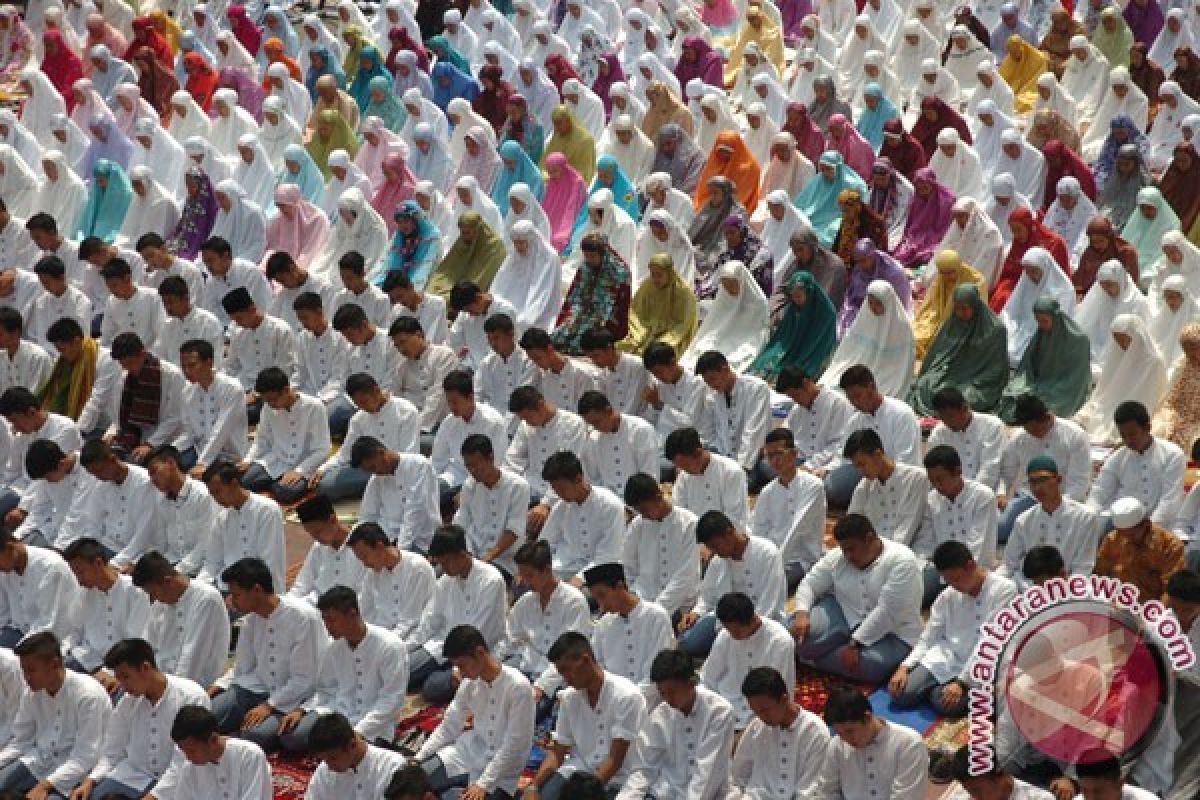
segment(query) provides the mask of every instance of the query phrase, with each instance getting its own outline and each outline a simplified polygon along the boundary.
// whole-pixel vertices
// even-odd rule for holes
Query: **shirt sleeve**
[[[215,426],[207,436],[197,437],[197,444],[204,442],[203,446],[198,452],[198,464],[209,465],[215,462],[227,443],[231,443],[234,431],[239,415],[244,419],[246,415],[245,405],[242,396],[232,394],[219,413]],[[231,446],[231,450],[240,449]]]
[[[290,649],[288,680],[282,686],[274,687],[266,701],[275,709],[286,713],[297,708],[310,697],[316,687],[322,651],[324,633],[318,629],[321,625],[314,612],[313,619],[305,618],[303,624],[294,631],[295,639]]]
[[[1151,515],[1152,521],[1164,527],[1169,526],[1176,509],[1182,505],[1184,498],[1184,479],[1186,463],[1182,452],[1172,451],[1164,463],[1160,478],[1164,484],[1164,489],[1154,510]]]
[[[896,766],[889,795],[892,800],[925,800],[928,788],[928,779],[927,774],[929,758],[926,748],[918,738],[905,743],[899,747],[895,758]]]
[[[697,744],[695,763],[687,789],[687,800],[703,800],[714,796],[716,787],[727,779],[732,753],[732,742],[735,726],[735,715],[727,703],[722,703],[719,708],[715,709],[708,720],[702,737]]]
[[[751,470],[756,466],[769,428],[774,422],[770,402],[770,390],[765,384],[761,385],[756,384],[753,398],[749,398],[748,407],[744,417],[745,421],[741,433],[740,440],[737,444],[736,459],[744,470]]]
[[[805,576],[797,588],[794,599],[797,610],[808,612],[818,599],[832,590],[834,583],[834,568],[833,559],[839,556],[835,553],[830,553],[820,559]]]

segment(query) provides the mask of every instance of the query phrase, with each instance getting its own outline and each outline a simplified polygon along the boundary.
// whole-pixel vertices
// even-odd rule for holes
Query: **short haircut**
[[[703,448],[699,433],[694,427],[678,428],[667,435],[664,445],[664,453],[666,458],[672,461],[678,456],[691,456],[700,452]]]
[[[392,544],[391,539],[379,524],[372,522],[361,522],[352,529],[347,540],[347,545],[352,546],[360,543],[373,546],[380,545],[388,546]]]
[[[604,785],[596,775],[582,770],[576,770],[564,781],[561,796],[573,800],[604,800],[608,796]]]
[[[713,539],[728,532],[736,532],[735,526],[728,516],[719,510],[711,509],[701,516],[696,525],[696,538],[699,544],[707,544]]]
[[[172,740],[177,743],[189,740],[200,742],[207,741],[217,734],[218,726],[217,719],[210,710],[198,705],[187,705],[178,711],[172,725],[170,733]]]
[[[52,631],[41,631],[27,635],[18,642],[13,649],[14,656],[22,657],[62,658],[62,645],[57,636]]]
[[[775,668],[767,666],[761,666],[750,669],[742,681],[741,691],[744,697],[767,697],[777,700],[786,700],[789,696],[787,684],[783,677]]]
[[[825,722],[831,726],[844,723],[861,723],[866,721],[871,713],[871,708],[867,696],[857,689],[846,687],[840,687],[832,690],[826,705],[824,716]]]
[[[57,443],[48,439],[38,439],[31,444],[25,456],[25,469],[31,480],[40,480],[45,478],[47,474],[56,469],[66,456]]]
[[[935,569],[939,571],[964,568],[975,560],[970,550],[963,542],[956,540],[949,540],[941,543],[934,551],[932,558]]]
[[[256,306],[252,296],[245,287],[238,287],[225,294],[222,299],[222,306],[224,311],[230,315],[240,312],[256,308]]]
[[[650,344],[643,353],[643,367],[649,371],[656,367],[667,367],[676,363],[678,356],[673,346],[665,342],[657,341]]]
[[[396,270],[387,273],[380,289],[387,294],[394,289],[410,289],[414,288],[410,277],[403,270]]]
[[[768,433],[765,439],[765,444],[777,443],[781,443],[789,449],[795,449],[795,436],[789,427],[780,427],[772,430]]]
[[[520,386],[512,392],[509,399],[508,408],[509,412],[516,414],[537,409],[544,400],[542,393],[532,385]]]
[[[121,665],[132,667],[139,667],[145,664],[157,668],[153,647],[143,638],[132,638],[118,641],[106,653],[103,660],[104,666],[110,671]]]
[[[854,365],[845,370],[840,377],[838,385],[843,391],[855,387],[866,387],[875,385],[875,378],[871,370],[866,365]]]
[[[712,372],[723,370],[730,365],[724,354],[716,350],[710,350],[700,355],[695,366],[695,374],[702,375]]]
[[[857,455],[873,455],[878,452],[884,452],[882,441],[878,433],[871,429],[867,428],[855,431],[849,435],[843,447],[843,458],[851,459]]]
[[[106,461],[116,458],[109,444],[99,439],[94,439],[85,442],[81,449],[79,459],[80,463],[84,468]]]
[[[338,585],[328,589],[319,596],[316,606],[318,611],[335,611],[343,613],[360,612],[360,607],[356,593],[353,589],[343,585]]]
[[[553,554],[549,545],[543,540],[539,539],[522,543],[516,551],[513,558],[517,567],[524,566],[543,572],[553,569]]]
[[[534,327],[526,330],[520,338],[519,345],[526,350],[544,350],[553,348],[553,342],[549,334],[543,329]]]
[[[72,318],[64,317],[52,323],[46,332],[46,339],[53,344],[65,344],[84,337],[84,333],[78,321]]]
[[[64,278],[66,274],[66,269],[65,264],[59,256],[53,255],[47,255],[38,260],[34,266],[34,273],[37,275],[43,275],[56,278]]]
[[[941,468],[951,471],[962,469],[961,459],[956,449],[949,445],[936,445],[927,452],[923,462],[926,469]]]
[[[462,624],[456,626],[449,631],[443,643],[443,657],[448,659],[474,656],[478,649],[489,650],[487,643],[480,631],[471,625]]]
[[[869,518],[863,514],[855,513],[848,513],[836,522],[833,532],[834,539],[839,543],[851,540],[867,541],[876,532]]]
[[[182,456],[174,445],[169,444],[165,444],[153,449],[146,457],[145,462],[147,467],[156,462],[161,461],[169,461],[182,471],[184,469]]]
[[[650,677],[651,681],[656,683],[674,680],[691,683],[695,683],[695,669],[691,656],[681,650],[673,649],[664,649],[655,656],[651,664]]]
[[[372,459],[387,451],[386,446],[376,438],[369,436],[359,436],[351,447],[351,466],[358,469],[368,460]]]
[[[267,593],[273,594],[275,589],[272,575],[267,565],[262,559],[254,557],[247,557],[239,560],[224,569],[221,575],[221,580],[230,585],[247,590],[251,590],[257,586]]]
[[[612,409],[612,404],[603,392],[596,390],[587,390],[581,395],[577,405],[578,413],[582,416],[594,412],[604,412]]]
[[[502,333],[515,334],[515,326],[513,320],[507,313],[498,312],[490,315],[484,322],[483,329],[485,333]]]
[[[53,216],[45,212],[37,212],[28,219],[25,226],[27,231],[39,231],[54,235],[58,235],[58,227],[56,221]]]
[[[449,293],[449,304],[451,309],[455,311],[462,311],[473,303],[482,293],[480,287],[472,281],[461,281],[453,286]]]
[[[326,494],[317,494],[300,503],[295,509],[300,522],[303,523],[336,519],[336,513],[333,503]]]
[[[356,731],[347,718],[341,713],[334,712],[320,715],[315,722],[309,734],[308,741],[309,750],[314,753],[324,753],[342,749],[351,745],[355,741]]]
[[[543,465],[541,478],[548,483],[559,481],[575,481],[583,478],[583,467],[578,455],[569,451],[559,451],[548,457]]]
[[[636,509],[642,503],[653,500],[662,496],[662,490],[657,480],[652,476],[645,473],[636,473],[627,480],[624,490],[623,500],[628,507]]]
[[[101,252],[106,244],[103,240],[95,236],[88,236],[81,240],[78,247],[78,258],[85,260]]]
[[[265,267],[265,273],[269,280],[277,280],[279,275],[291,271],[296,265],[296,263],[290,254],[284,251],[276,251],[268,257]]]
[[[953,410],[959,410],[968,407],[967,401],[962,393],[957,387],[951,386],[944,386],[935,393],[931,400],[931,405],[934,411],[938,413]]]
[[[133,584],[140,589],[144,589],[151,584],[180,574],[167,558],[159,552],[152,550],[142,555],[134,565],[131,576]]]
[[[351,250],[342,255],[339,259],[338,264],[339,270],[345,270],[353,274],[361,276],[365,276],[366,268],[366,263],[362,254],[355,250]]]
[[[727,626],[731,623],[745,625],[749,624],[754,620],[756,612],[753,600],[743,592],[729,592],[720,597],[717,604],[715,614],[719,622]]]
[[[369,324],[369,320],[364,310],[358,304],[350,303],[338,308],[333,317],[332,324],[334,329],[339,332],[354,329]]]
[[[1112,783],[1121,783],[1123,779],[1122,767],[1118,758],[1107,751],[1095,750],[1083,753],[1075,766],[1076,779],[1093,779],[1106,781]]]
[[[38,399],[28,388],[18,386],[14,386],[4,390],[0,397],[0,416],[7,417],[14,414],[24,413],[37,410],[41,407]]]
[[[421,766],[414,764],[399,768],[393,775],[390,782],[384,791],[384,800],[425,800],[426,796],[433,791],[427,774]]]
[[[1145,406],[1137,401],[1126,401],[1119,404],[1114,412],[1114,423],[1118,426],[1126,423],[1133,422],[1144,428],[1150,427],[1151,421],[1150,415]]]
[[[973,780],[985,779],[1000,775],[1002,772],[995,757],[991,758],[992,768],[985,773],[972,774],[971,749],[970,745],[963,745],[953,755],[953,779],[961,783]]]
[[[577,658],[584,655],[595,658],[593,649],[589,640],[586,636],[576,631],[567,631],[558,636],[547,652],[547,659],[552,663],[565,659]]]
[[[139,237],[135,244],[135,250],[140,253],[149,248],[161,248],[165,246],[165,241],[161,235],[155,232],[148,232]]]
[[[614,336],[608,331],[604,329],[593,328],[583,332],[580,338],[580,344],[581,350],[585,353],[601,350],[605,350],[615,346],[616,341]]]
[[[424,336],[424,331],[422,326],[417,318],[410,316],[398,316],[391,324],[388,330],[388,336],[393,337],[400,335],[417,335]]]
[[[236,463],[226,459],[218,459],[205,470],[202,477],[203,482],[207,484],[215,481],[219,481],[224,484],[235,483],[240,483],[241,473]]]
[[[1030,549],[1026,554],[1022,563],[1022,572],[1026,579],[1035,582],[1039,580],[1059,576],[1065,569],[1065,563],[1059,550],[1052,545],[1040,545]]]
[[[163,297],[190,298],[190,293],[188,285],[185,279],[177,275],[170,275],[164,279],[158,288],[158,294]]]
[[[442,384],[442,388],[444,392],[452,392],[464,397],[474,397],[474,385],[471,374],[464,370],[459,369],[450,371],[443,379]]]
[[[464,439],[460,449],[460,453],[464,458],[468,455],[477,455],[486,458],[494,458],[494,447],[491,440],[486,434],[476,433],[469,435]]]
[[[114,359],[119,360],[139,355],[147,350],[140,337],[134,332],[127,331],[117,335],[113,340],[110,349],[111,355]]]
[[[428,550],[429,558],[437,558],[447,555],[459,554],[468,552],[465,530],[460,525],[451,524],[442,526],[434,532]]]
[[[97,561],[108,562],[107,549],[96,539],[88,537],[81,537],[70,543],[62,552],[62,558],[67,562],[78,561],[91,563]]]
[[[1167,582],[1166,591],[1169,596],[1185,602],[1200,603],[1200,575],[1189,569],[1185,569],[1172,574]]]
[[[1044,419],[1050,413],[1047,407],[1040,397],[1033,394],[1022,394],[1015,400],[1013,412],[1013,423],[1021,426]]]
[[[324,303],[320,294],[313,291],[304,291],[295,297],[292,303],[292,309],[297,312],[305,312],[324,313]]]
[[[375,378],[368,373],[362,372],[349,375],[346,381],[345,388],[347,395],[352,397],[358,394],[375,391],[380,388],[378,383]]]
[[[21,313],[16,309],[10,306],[5,305],[0,307],[0,329],[10,333],[21,333],[23,329],[24,323]]]
[[[132,277],[132,270],[128,262],[121,258],[114,258],[100,270],[101,277],[106,281],[128,277]]]
[[[290,385],[289,377],[281,368],[272,366],[262,370],[255,379],[255,392],[260,394],[286,391]]]

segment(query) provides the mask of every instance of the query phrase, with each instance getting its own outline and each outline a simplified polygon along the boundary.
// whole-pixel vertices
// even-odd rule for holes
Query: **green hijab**
[[[351,34],[355,39],[355,44],[348,47],[342,37],[341,42],[346,49],[342,65],[345,78],[345,84],[349,85],[357,74],[360,64],[359,56],[363,47],[369,43],[365,32],[360,26],[353,24],[346,27],[342,35]]]
[[[764,348],[750,367],[750,372],[772,382],[777,378],[782,370],[790,367],[799,368],[812,377],[823,373],[837,344],[836,331],[837,312],[828,296],[812,274],[806,271],[798,271],[791,278],[785,288],[787,299],[782,317]],[[798,305],[790,295],[801,289],[805,294],[804,305]]]
[[[908,402],[920,416],[934,416],[933,397],[943,387],[953,386],[962,392],[969,406],[976,411],[989,412],[995,407],[1009,378],[1007,355],[1007,329],[983,299],[975,283],[957,285],[952,296],[954,305],[968,305],[973,311],[970,321],[963,321],[952,311],[937,331],[908,397]]]
[[[474,211],[463,213],[458,223],[460,235],[435,269],[429,280],[426,291],[448,298],[451,289],[459,282],[472,281],[483,291],[488,290],[496,273],[506,257],[507,253],[503,238],[487,224],[479,213]],[[460,233],[465,229],[475,229],[475,240],[468,243]]]
[[[1090,343],[1087,336],[1074,320],[1064,313],[1056,300],[1044,295],[1035,301],[1033,308],[1034,314],[1050,314],[1053,320],[1050,332],[1037,331],[996,407],[995,413],[1009,424],[1014,424],[1013,415],[1017,398],[1028,393],[1038,396],[1052,412],[1061,417],[1071,417],[1085,404],[1091,388]]]
[[[328,163],[329,155],[335,150],[343,148],[353,160],[359,148],[359,142],[349,124],[339,111],[332,109],[325,109],[318,114],[316,130],[306,147],[307,151],[321,171],[324,178],[327,182],[331,175]],[[322,135],[322,128],[327,126],[329,130],[328,136]]]

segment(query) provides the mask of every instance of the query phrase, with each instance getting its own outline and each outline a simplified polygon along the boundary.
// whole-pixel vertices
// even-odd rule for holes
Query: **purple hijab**
[[[891,284],[906,311],[911,311],[911,288],[907,274],[902,266],[892,256],[877,248],[869,238],[861,238],[856,244],[854,250],[854,263],[851,268],[842,309],[839,314],[838,329],[839,341],[857,316],[866,298],[867,288],[872,280],[882,280]],[[858,258],[872,258],[874,265],[873,269],[867,273],[857,265]]]
[[[262,105],[266,94],[260,83],[254,80],[248,69],[243,67],[224,67],[219,74],[219,87],[232,89],[237,92],[239,105],[244,109],[261,125],[262,119]],[[217,113],[215,106],[209,112],[210,116],[215,117]]]
[[[95,163],[104,158],[118,164],[124,169],[128,169],[134,150],[133,144],[117,126],[112,116],[107,114],[98,114],[90,120],[87,132],[92,140],[76,168],[77,175],[85,176],[90,181]],[[93,132],[92,128],[98,128],[104,131],[105,140],[101,140]]]
[[[167,248],[183,259],[194,259],[211,233],[217,214],[218,206],[210,178],[197,166],[193,166],[186,172],[186,178],[189,183],[195,181],[199,183],[199,189],[194,196],[189,192],[178,223],[166,240]]]
[[[957,197],[952,190],[938,182],[936,172],[931,167],[921,167],[914,175],[914,185],[917,189],[924,183],[931,186],[931,192],[923,197],[919,191],[914,191],[909,210],[903,237],[893,252],[894,258],[905,267],[914,268],[927,263],[942,240],[952,220],[952,209]]]
[[[697,53],[697,60],[693,63],[688,63],[682,55],[675,68],[674,73],[681,86],[686,86],[689,81],[695,78],[719,89],[724,89],[724,67],[722,57],[700,36],[690,36],[684,39],[684,48]]]
[[[782,20],[782,32],[786,45],[795,48],[802,38],[801,33],[802,22],[805,17],[813,13],[813,5],[812,0],[782,0],[778,4]]]
[[[1148,47],[1152,47],[1164,25],[1164,15],[1162,9],[1157,0],[1147,0],[1146,6],[1139,6],[1136,0],[1130,0],[1123,13],[1123,17],[1134,35],[1135,41],[1144,44]]]
[[[603,75],[598,72],[596,78],[591,87],[594,92],[599,96],[603,103],[605,109],[606,119],[611,117],[612,105],[609,95],[611,87],[614,83],[625,81],[626,77],[621,66],[618,56],[614,53],[606,53],[602,59],[608,65],[608,75]]]

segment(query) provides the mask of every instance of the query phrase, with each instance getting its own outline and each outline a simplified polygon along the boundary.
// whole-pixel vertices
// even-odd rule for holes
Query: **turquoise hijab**
[[[861,136],[870,143],[877,155],[883,143],[884,132],[883,127],[886,122],[901,116],[896,106],[884,96],[881,86],[875,82],[868,82],[864,88],[863,92],[865,96],[879,99],[874,110],[865,106],[857,123],[856,127]]]
[[[386,70],[381,56],[377,48],[372,45],[364,45],[358,55],[360,64],[359,68],[347,90],[348,94],[355,100],[361,112],[365,110],[371,101],[370,92],[371,83],[376,77],[384,81],[390,93],[393,78]]]
[[[588,193],[588,199],[604,188],[610,190],[613,195],[613,205],[625,211],[635,223],[640,219],[640,211],[636,191],[617,159],[609,153],[597,158],[596,173]],[[588,203],[585,201],[579,211],[572,235],[572,242],[577,243],[588,222],[589,216]],[[611,185],[604,182],[601,176],[602,171],[610,172],[613,176]]]
[[[785,311],[767,343],[750,368],[751,373],[773,382],[784,368],[800,368],[809,376],[818,376],[823,373],[837,344],[837,312],[829,298],[812,273],[802,270],[795,273],[786,285]],[[803,305],[798,305],[792,298],[792,293],[803,289],[805,296]]]
[[[381,286],[389,273],[398,272],[406,274],[416,289],[423,290],[433,269],[435,259],[441,248],[441,236],[436,226],[429,220],[416,202],[410,200],[402,203],[394,212],[394,219],[398,222],[405,219],[415,223],[415,231],[406,235],[398,225],[392,240],[386,262],[386,271],[377,281]]]
[[[842,155],[835,151],[827,151],[819,158],[817,175],[810,179],[795,200],[795,204],[809,219],[814,230],[823,246],[830,247],[835,239],[841,223],[841,209],[838,203],[838,197],[845,189],[856,189],[867,197],[866,183],[852,169],[847,166]],[[833,167],[832,180],[825,176],[822,167]]]
[[[307,200],[315,205],[320,205],[322,201],[324,192],[324,182],[322,173],[311,156],[304,147],[298,144],[290,144],[284,150],[283,157],[284,165],[280,168],[279,179],[279,185],[296,185]],[[297,173],[292,173],[287,164],[289,161],[298,163],[301,167]]]
[[[80,219],[76,238],[96,237],[111,243],[120,231],[131,203],[133,194],[129,178],[120,165],[107,159],[98,159],[93,168],[93,179],[90,186],[88,200]],[[102,178],[108,184],[103,188],[99,185]]]
[[[544,181],[541,171],[531,160],[519,143],[514,140],[507,140],[498,148],[502,164],[491,193],[491,198],[502,214],[507,214],[509,207],[509,192],[514,184],[525,183],[540,202],[544,193]]]
[[[404,126],[408,118],[408,114],[403,105],[391,90],[391,83],[387,78],[380,76],[374,76],[368,83],[368,103],[362,114],[364,119],[374,116],[382,120],[386,129],[398,134]],[[377,103],[372,94],[378,91],[383,93],[383,101]]]
[[[339,89],[345,88],[346,82],[346,77],[339,63],[325,46],[319,46],[310,51],[310,61],[305,74],[305,85],[313,101],[317,100],[316,84],[319,78],[325,75],[331,75],[335,80]],[[312,64],[311,55],[317,55],[322,64],[321,68]],[[186,81],[181,81],[182,86]]]

